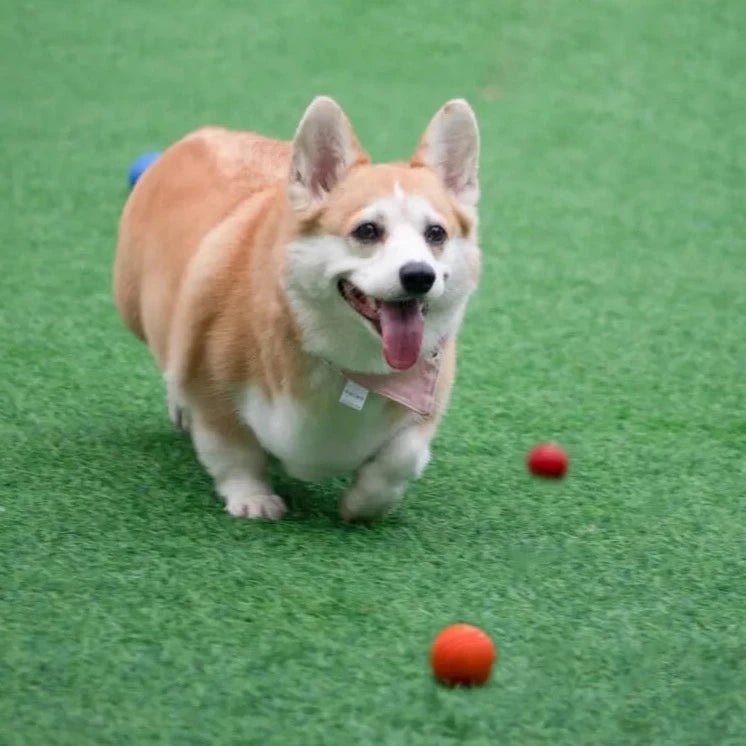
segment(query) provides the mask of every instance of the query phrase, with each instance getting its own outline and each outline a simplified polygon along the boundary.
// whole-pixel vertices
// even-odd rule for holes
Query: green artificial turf
[[[746,736],[746,108],[746,4],[689,0],[485,0],[348,3],[207,1],[6,0],[0,8],[0,448],[0,744],[112,744],[742,744]],[[202,123],[223,123],[289,138],[309,98],[323,91],[341,100],[367,149],[379,160],[406,157],[433,111],[449,97],[466,96],[478,112],[483,136],[481,225],[485,272],[462,336],[458,385],[429,469],[397,514],[374,528],[346,528],[335,518],[339,484],[304,486],[279,478],[294,512],[277,525],[234,521],[223,512],[188,444],[168,424],[160,381],[144,348],[123,330],[110,302],[110,267],[128,166],[136,155],[165,145]],[[441,690],[428,676],[427,649],[438,628],[460,619],[478,624],[491,633],[502,651],[492,682],[481,690]],[[524,471],[523,456],[534,442],[551,439],[565,444],[572,457],[571,475],[561,484],[531,480]]]

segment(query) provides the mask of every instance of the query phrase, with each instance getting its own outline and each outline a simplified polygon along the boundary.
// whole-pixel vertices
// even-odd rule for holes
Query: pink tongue
[[[380,307],[380,313],[379,318],[381,326],[383,341],[383,350],[386,361],[393,369],[404,370],[412,367],[418,360],[421,348],[424,329],[424,320],[420,305],[416,300],[397,303],[393,302],[383,302]]]

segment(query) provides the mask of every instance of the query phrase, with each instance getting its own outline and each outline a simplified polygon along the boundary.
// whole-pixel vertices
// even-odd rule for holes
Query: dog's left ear
[[[479,199],[478,167],[479,161],[479,132],[476,117],[470,105],[464,99],[455,99],[446,103],[435,115],[427,127],[411,160],[411,166],[425,166],[433,169],[461,204],[475,207]]]
[[[318,96],[310,103],[299,124],[293,142],[291,166],[289,177],[288,194],[293,208],[300,211],[305,210],[323,201],[347,170],[355,164],[368,162],[368,156],[362,149],[347,117],[339,105],[330,97]]]

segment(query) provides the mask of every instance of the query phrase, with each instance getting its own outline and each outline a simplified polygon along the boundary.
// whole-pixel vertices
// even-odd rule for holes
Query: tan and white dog
[[[455,339],[480,272],[477,227],[479,133],[475,116],[465,100],[448,101],[433,117],[409,163],[372,165],[343,111],[331,98],[318,97],[308,106],[291,143],[217,128],[203,128],[172,145],[144,174],[132,192],[122,214],[114,273],[114,290],[119,311],[130,330],[148,344],[166,380],[170,415],[176,425],[190,430],[196,451],[232,516],[278,519],[287,509],[266,480],[267,457],[276,457],[290,476],[310,480],[354,472],[354,480],[341,501],[341,515],[348,520],[366,520],[381,515],[401,497],[409,481],[420,476],[430,457],[430,444],[449,397],[455,373]]]

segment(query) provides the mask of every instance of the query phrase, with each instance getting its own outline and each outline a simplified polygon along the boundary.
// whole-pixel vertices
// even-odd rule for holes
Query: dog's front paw
[[[340,505],[340,516],[347,523],[362,523],[371,522],[381,518],[396,504],[404,489],[393,489],[389,492],[372,494],[354,485],[344,496]]]
[[[273,494],[253,494],[249,495],[233,496],[226,500],[226,511],[235,517],[240,518],[278,520],[284,517],[287,512],[287,508],[282,498]]]

